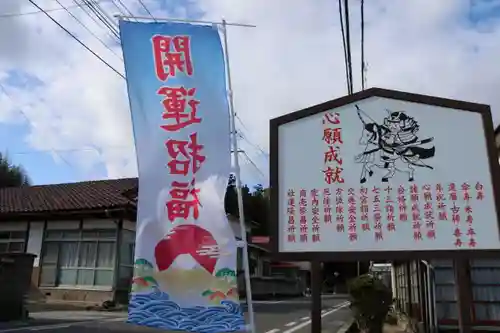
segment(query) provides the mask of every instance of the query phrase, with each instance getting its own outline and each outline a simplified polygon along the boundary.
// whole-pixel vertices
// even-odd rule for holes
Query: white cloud
[[[9,46],[0,56],[0,78],[5,77],[6,70],[22,70],[42,81],[43,85],[28,89],[8,87],[15,104],[1,96],[0,122],[20,121],[12,115],[16,108],[22,107],[34,125],[26,139],[35,149],[48,150],[98,147],[99,154],[82,154],[71,162],[88,169],[92,163],[105,162],[109,177],[131,176],[136,173],[134,151],[122,147],[133,146],[128,103],[124,81],[93,57],[45,16],[38,14],[0,20],[0,44]],[[206,13],[204,18],[256,24],[257,28],[229,27],[229,42],[236,108],[247,129],[245,133],[250,141],[268,149],[268,120],[273,117],[328,100],[346,94],[343,55],[336,1],[328,0],[199,0],[196,4]],[[500,68],[497,64],[500,53],[500,20],[491,17],[475,25],[468,21],[469,0],[409,0],[402,2],[386,0],[366,0],[366,59],[368,63],[368,85],[469,100],[492,104],[495,122],[500,121],[500,94]],[[122,73],[121,62],[62,10],[50,14],[73,31]],[[353,62],[356,84],[359,90],[359,1],[351,0]],[[0,13],[25,12],[35,10],[27,1],[1,0]],[[79,9],[71,9],[87,26],[109,42],[111,38]],[[244,148],[259,165],[260,169],[267,173],[267,161],[248,145]],[[476,12],[482,13],[499,1],[478,2]],[[158,1],[145,1],[158,17],[168,15],[159,10]],[[135,14],[141,9],[138,0],[126,0],[126,4]],[[57,8],[55,0],[36,0],[43,8]],[[253,181],[261,181],[249,164],[244,167],[245,176],[252,175]],[[103,2],[103,6],[111,15],[118,11],[109,2]],[[189,13],[191,9],[176,11],[179,16]],[[75,4],[68,0],[60,0],[67,5]]]

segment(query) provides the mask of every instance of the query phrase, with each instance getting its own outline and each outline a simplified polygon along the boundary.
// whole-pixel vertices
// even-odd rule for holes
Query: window
[[[436,312],[438,319],[442,324],[450,321],[454,321],[458,319],[458,310],[455,289],[455,279],[454,275],[453,264],[451,260],[433,260],[432,264],[434,267],[435,280],[436,296]]]
[[[500,268],[500,260],[492,259],[479,259],[471,261],[471,279],[474,308],[474,312],[475,320],[479,322],[486,322],[498,324],[500,321],[500,284],[499,280]]]
[[[41,286],[90,286],[105,287],[113,285],[115,262],[116,230],[77,230],[61,231],[49,230],[46,234],[42,256],[41,279]]]
[[[13,252],[24,252],[25,250],[26,231],[0,231],[0,253]]]
[[[122,230],[122,235],[120,247],[120,260],[118,286],[116,286],[120,289],[129,289],[131,285],[131,281],[133,277],[134,262],[135,250],[135,232],[128,230]]]

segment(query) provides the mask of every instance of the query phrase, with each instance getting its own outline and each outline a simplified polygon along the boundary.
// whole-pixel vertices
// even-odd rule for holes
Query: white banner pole
[[[189,23],[215,25],[237,26],[242,27],[257,27],[254,25],[241,23],[227,22],[223,22],[200,20],[183,19],[177,18],[160,18],[154,17],[154,20],[152,17],[134,16],[126,16],[117,14],[113,16],[116,18],[125,20],[132,19],[146,21],[167,22],[176,22]]]
[[[242,190],[242,186],[239,161],[239,154],[235,120],[236,116],[234,105],[229,59],[227,29],[227,25],[225,20],[222,20],[222,30],[225,52],[224,51],[228,90],[228,96],[230,111],[230,115],[232,143],[234,155],[234,170],[236,181],[239,218],[241,233],[244,271],[246,292],[246,298],[247,302],[250,326],[250,332],[255,333],[255,318],[253,309],[249,263],[248,246],[246,234],[246,230]]]

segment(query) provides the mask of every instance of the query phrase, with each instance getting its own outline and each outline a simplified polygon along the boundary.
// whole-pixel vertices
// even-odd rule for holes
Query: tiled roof
[[[0,214],[17,213],[36,213],[69,211],[119,208],[133,205],[135,203],[122,194],[138,185],[137,178],[124,178],[120,179],[95,181],[89,181],[74,183],[43,185],[15,188],[4,188],[0,189]]]

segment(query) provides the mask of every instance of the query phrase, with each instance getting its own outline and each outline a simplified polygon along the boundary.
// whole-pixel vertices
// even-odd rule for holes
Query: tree
[[[259,224],[258,228],[254,230],[254,234],[259,235],[268,235],[269,233],[268,229],[269,223],[268,224],[269,204],[268,198],[266,191],[261,184],[257,184],[253,189],[252,193],[247,185],[242,185],[242,194],[245,216],[247,220],[253,221]],[[225,209],[226,213],[239,217],[239,212],[237,199],[236,178],[232,173],[229,177],[227,189],[225,197]]]
[[[26,172],[22,166],[18,165],[12,165],[9,160],[7,156],[0,154],[0,188],[10,187],[14,187],[29,186],[31,182]]]

